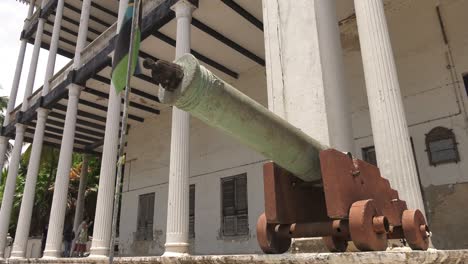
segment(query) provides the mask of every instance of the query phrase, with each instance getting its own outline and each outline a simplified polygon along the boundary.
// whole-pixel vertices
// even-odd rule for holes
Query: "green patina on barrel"
[[[162,103],[172,105],[187,112],[211,126],[217,128],[230,135],[242,143],[257,151],[303,180],[309,182],[321,179],[319,152],[327,148],[306,134],[219,78],[198,63],[197,59],[188,53],[175,62],[182,66],[184,71],[184,77],[182,82],[175,91],[167,91],[162,88],[159,89],[159,97]]]

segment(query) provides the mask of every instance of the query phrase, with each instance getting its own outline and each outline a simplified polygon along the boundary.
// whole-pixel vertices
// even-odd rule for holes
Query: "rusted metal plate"
[[[404,201],[399,200],[397,191],[391,188],[389,181],[381,176],[380,171],[377,167],[363,161],[351,158],[347,155],[334,149],[330,149],[321,151],[320,156],[323,183],[328,216],[333,219],[348,218],[349,210],[354,202],[369,199],[373,199],[375,203],[375,207],[384,215],[385,215],[392,226],[401,226],[401,214],[407,207]]]
[[[273,223],[290,224],[304,222],[315,222],[328,220],[325,205],[325,197],[322,188],[313,186],[303,181],[277,165],[273,162],[264,164],[264,182],[265,204],[265,212],[268,223]]]

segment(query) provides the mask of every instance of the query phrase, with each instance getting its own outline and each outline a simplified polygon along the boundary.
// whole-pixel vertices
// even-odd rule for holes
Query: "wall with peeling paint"
[[[466,111],[468,104],[461,73],[468,73],[468,31],[464,28],[468,23],[468,0],[408,0],[386,5],[387,15],[410,132],[413,142],[430,223],[434,232],[433,243],[439,249],[468,247],[468,232],[461,229],[468,216],[465,204],[468,199],[468,137]],[[192,119],[191,134],[191,183],[196,184],[195,221],[196,236],[191,247],[192,254],[249,253],[259,252],[255,235],[256,219],[263,209],[262,165],[263,157],[238,144],[227,136],[206,126],[197,120]],[[165,237],[171,113],[169,109],[164,109],[158,118],[149,120],[142,125],[131,127],[128,143],[128,151],[120,227],[120,249],[122,255],[157,255],[163,253]],[[361,148],[373,145],[372,137],[359,44],[355,19],[351,16],[340,25],[342,43],[345,54],[345,66],[351,95],[353,130],[356,146],[355,155],[361,157]],[[232,241],[224,240],[219,234],[221,222],[220,195],[220,178],[247,172],[248,178],[248,191],[250,235]],[[438,125],[453,129],[457,139],[461,162],[442,165],[435,167],[429,165],[425,143],[425,134]],[[134,234],[137,224],[138,195],[155,192],[153,242],[135,241]],[[227,80],[235,86],[263,104],[267,105],[265,69],[255,67],[248,71],[241,73],[239,81]],[[449,46],[444,43],[436,10],[438,4],[445,23]],[[447,55],[450,50],[454,63],[449,62]]]
[[[468,216],[461,208],[464,201],[468,201],[468,193],[463,183],[468,182],[468,135],[466,114],[467,96],[461,75],[468,72],[468,32],[463,28],[468,22],[467,12],[468,2],[460,0],[413,0],[388,6],[386,13],[400,81],[410,133],[413,140],[420,177],[424,192],[427,212],[434,231],[433,244],[440,249],[465,248],[468,244],[468,233],[460,230]],[[350,19],[341,25],[342,43],[345,53],[347,76],[352,91],[353,127],[357,147],[356,154],[360,157],[362,148],[373,145],[371,128],[356,25],[355,19]],[[433,166],[429,165],[425,142],[425,134],[437,126],[447,127],[455,133],[461,158],[461,162]],[[449,44],[445,44],[436,9],[439,5]],[[450,54],[454,58],[451,63]]]

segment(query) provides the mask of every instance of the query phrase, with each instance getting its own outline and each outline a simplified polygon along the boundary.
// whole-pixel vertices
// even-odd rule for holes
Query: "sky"
[[[19,39],[28,10],[28,5],[12,0],[0,0],[0,87],[0,96],[9,96],[11,89],[17,61],[20,45],[20,39]],[[25,86],[28,75],[33,45],[28,43],[24,60],[23,67],[16,105],[19,105],[23,100]],[[48,56],[48,50],[41,49],[36,75],[34,87],[34,91],[43,85]],[[58,55],[56,60],[55,69],[56,73],[67,64],[70,59]]]

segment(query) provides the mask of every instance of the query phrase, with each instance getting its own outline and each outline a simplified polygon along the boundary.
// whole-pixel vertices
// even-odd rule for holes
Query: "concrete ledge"
[[[267,264],[280,263],[321,264],[356,263],[375,264],[380,263],[389,264],[412,263],[410,264],[423,263],[427,264],[432,263],[457,264],[468,263],[468,250],[438,251],[435,250],[427,252],[416,251],[408,252],[377,252],[343,253],[339,254],[327,253],[290,254],[276,255],[235,255],[213,256],[185,256],[176,258],[174,257],[124,257],[115,259],[113,263],[128,264],[142,263],[181,264],[201,263],[206,264],[239,264],[256,263]],[[21,260],[15,259],[9,259],[0,261],[2,263],[22,264],[31,263],[57,264],[62,263],[78,264],[85,263],[103,264],[108,262],[107,258],[69,258],[65,259],[25,259]]]

